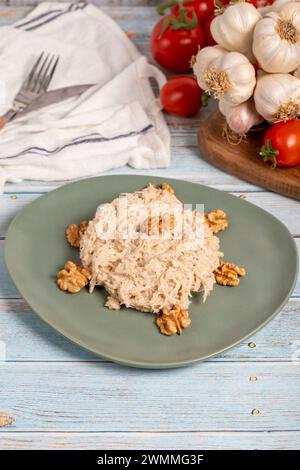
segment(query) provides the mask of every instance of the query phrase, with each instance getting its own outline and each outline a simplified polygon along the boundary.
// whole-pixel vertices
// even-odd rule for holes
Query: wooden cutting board
[[[262,144],[263,135],[263,131],[250,132],[246,140],[237,145],[229,144],[226,138],[222,137],[222,130],[225,122],[224,118],[218,110],[212,112],[209,116],[200,126],[198,134],[198,143],[201,154],[206,160],[230,174],[234,175],[255,185],[263,187],[286,196],[300,200],[300,167],[286,169],[280,168],[272,169],[260,159],[259,154],[260,148]]]

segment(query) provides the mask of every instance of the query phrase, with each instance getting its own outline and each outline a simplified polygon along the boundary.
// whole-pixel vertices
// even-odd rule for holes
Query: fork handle
[[[6,119],[1,117],[0,120],[0,129],[2,129],[5,125],[7,122],[7,120]]]
[[[8,111],[7,111],[4,115],[0,117],[0,130],[12,119],[14,118],[17,113],[18,112],[12,109]]]

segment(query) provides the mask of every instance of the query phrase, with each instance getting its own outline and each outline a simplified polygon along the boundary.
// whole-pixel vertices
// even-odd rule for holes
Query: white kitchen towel
[[[167,167],[170,162],[170,135],[162,114],[159,102],[154,96],[149,79],[154,77],[160,88],[165,82],[165,77],[157,68],[149,64],[115,22],[93,5],[82,3],[65,3],[47,2],[39,5],[24,19],[11,26],[0,27],[0,101],[0,115],[4,114],[11,106],[14,98],[24,79],[41,52],[58,54],[60,59],[49,90],[81,84],[96,84],[80,95],[32,112],[9,123],[0,132],[0,193],[6,181],[18,181],[23,179],[40,180],[68,180],[97,174],[110,169],[128,164],[136,168]]]

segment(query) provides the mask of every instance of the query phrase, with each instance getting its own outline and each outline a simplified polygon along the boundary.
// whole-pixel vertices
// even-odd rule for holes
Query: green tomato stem
[[[201,97],[201,103],[203,107],[207,107],[210,97],[208,94],[204,93],[203,93]]]
[[[217,9],[222,9],[224,8],[224,4],[220,1],[222,0],[214,0],[214,3]]]
[[[270,161],[272,162],[271,169],[275,169],[277,165],[277,158],[276,158],[280,152],[276,149],[273,148],[271,141],[271,139],[267,139],[266,144],[261,147],[260,156],[261,156],[263,161],[266,162]]]

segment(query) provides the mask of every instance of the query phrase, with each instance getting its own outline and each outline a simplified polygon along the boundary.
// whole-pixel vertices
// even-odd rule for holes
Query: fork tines
[[[24,85],[24,90],[39,94],[42,92],[46,91],[52,78],[58,63],[59,57],[52,54],[45,54],[45,52],[42,52],[35,63]]]

